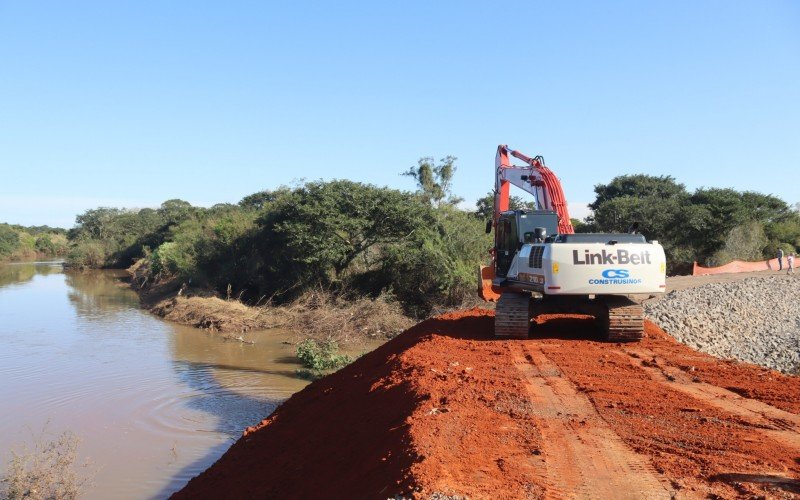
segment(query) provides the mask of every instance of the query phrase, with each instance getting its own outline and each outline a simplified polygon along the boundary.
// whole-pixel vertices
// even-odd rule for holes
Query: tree
[[[792,211],[788,204],[782,200],[774,196],[750,191],[741,192],[742,202],[749,217],[750,218],[766,224],[782,220],[791,215]]]
[[[414,178],[417,183],[420,194],[424,199],[435,206],[437,206],[444,202],[454,205],[464,200],[451,194],[452,180],[456,170],[455,162],[457,158],[453,156],[447,156],[440,160],[438,166],[432,157],[424,157],[419,159],[417,167],[412,167],[407,171],[400,174]]]
[[[714,265],[723,265],[733,260],[754,261],[759,260],[763,258],[763,250],[767,245],[768,241],[764,231],[763,225],[759,221],[752,220],[734,228],[727,235],[723,248],[717,251],[711,260]]]
[[[469,213],[450,206],[444,206],[437,209],[437,224],[422,227],[405,240],[386,248],[381,265],[386,284],[390,287],[408,312],[417,317],[427,316],[436,307],[453,307],[461,304],[465,297],[476,296],[476,278],[479,265],[488,263],[492,237],[483,231],[483,222]]]
[[[736,227],[743,226],[752,221],[758,221],[769,235],[773,236],[775,225],[791,216],[788,205],[778,198],[750,191],[742,193],[733,189],[721,188],[700,188],[691,195],[689,201],[703,217],[704,221],[701,228],[692,235],[692,241],[698,250],[701,261],[711,258],[717,251],[723,248],[730,232]]]
[[[244,197],[243,199],[238,202],[238,205],[246,209],[259,211],[267,207],[283,196],[288,195],[291,191],[285,187],[281,187],[274,191],[268,190],[260,191]]]
[[[332,284],[339,282],[351,264],[376,246],[395,243],[409,237],[421,227],[434,224],[430,208],[413,194],[345,180],[328,182],[319,181],[309,183],[283,198],[257,221],[261,228],[256,236],[258,251],[265,259],[260,280],[271,292],[301,283],[304,287],[317,282]]]
[[[19,235],[7,224],[0,224],[0,257],[6,257],[12,254],[17,249],[19,242]]]
[[[476,203],[476,211],[474,212],[477,217],[484,220],[492,217],[494,210],[494,190],[488,192],[485,196],[479,199]],[[527,202],[520,197],[511,195],[509,198],[509,209],[513,210],[522,209],[531,209],[534,201]]]
[[[197,209],[188,202],[178,199],[172,199],[163,202],[157,211],[166,225],[175,225],[180,223],[194,215]]]
[[[723,188],[701,188],[690,194],[670,176],[627,175],[614,178],[609,184],[595,186],[597,198],[590,206],[594,211],[593,221],[601,231],[624,231],[635,222],[639,224],[639,231],[650,239],[658,239],[665,248],[669,272],[687,271],[693,260],[714,264],[726,258],[761,259],[765,253],[770,254],[779,246],[789,248],[800,235],[800,215],[792,211],[786,203],[774,196],[748,191],[744,192]]]
[[[617,176],[608,184],[599,184],[595,186],[596,200],[588,207],[595,211],[604,203],[611,200],[627,196],[638,198],[660,198],[664,199],[685,198],[687,194],[684,185],[676,182],[672,176],[654,176],[642,174]]]
[[[76,216],[76,227],[70,230],[68,234],[70,239],[77,239],[83,237],[101,240],[108,238],[112,229],[112,224],[114,219],[124,211],[118,208],[100,207],[99,208],[86,210],[83,214]]]
[[[576,233],[591,233],[596,232],[596,224],[592,221],[586,220],[582,220],[571,218],[570,221]]]
[[[591,229],[603,232],[628,232],[636,223],[639,232],[649,239],[661,241],[667,255],[668,273],[685,271],[694,258],[689,241],[698,230],[702,232],[704,218],[689,207],[688,196],[682,184],[678,184],[671,176],[663,176],[659,177],[639,174],[615,177],[609,184],[594,186],[597,197],[594,203],[588,206],[594,210],[593,217],[586,220]]]

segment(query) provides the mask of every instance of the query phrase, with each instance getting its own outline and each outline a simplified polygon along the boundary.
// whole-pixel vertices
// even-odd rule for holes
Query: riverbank
[[[352,299],[346,299],[323,290],[317,290],[306,293],[288,305],[247,305],[234,298],[223,298],[212,291],[189,286],[175,278],[152,284],[146,277],[150,275],[135,265],[128,269],[130,286],[138,293],[142,306],[151,313],[168,321],[216,332],[230,338],[246,341],[248,332],[278,328],[291,330],[301,339],[331,340],[344,344],[370,339],[388,340],[394,337],[413,325],[417,321],[403,313],[401,305],[386,294],[373,298],[363,297]]]

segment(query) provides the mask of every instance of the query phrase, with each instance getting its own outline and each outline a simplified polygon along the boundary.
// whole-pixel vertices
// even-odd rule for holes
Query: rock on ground
[[[704,352],[722,358],[731,358],[793,374],[800,372],[800,277],[792,275],[771,275],[749,278],[739,281],[707,284],[699,287],[670,292],[660,300],[646,302],[644,306],[647,317],[656,323],[680,342]]]

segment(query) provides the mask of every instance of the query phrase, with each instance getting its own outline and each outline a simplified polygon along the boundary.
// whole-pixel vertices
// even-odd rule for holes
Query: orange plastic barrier
[[[778,270],[778,263],[777,258],[764,261],[750,262],[736,260],[724,265],[716,267],[703,267],[694,262],[693,271],[693,276],[714,274],[733,273],[747,272],[771,270]],[[786,270],[788,265],[786,255],[783,258],[783,269]],[[795,257],[795,266],[797,266],[797,257]]]

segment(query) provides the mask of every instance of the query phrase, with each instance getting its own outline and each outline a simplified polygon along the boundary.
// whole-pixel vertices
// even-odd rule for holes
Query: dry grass
[[[0,490],[0,498],[12,500],[20,499],[73,500],[89,486],[90,478],[87,472],[88,463],[77,464],[77,451],[79,440],[72,432],[64,432],[54,440],[48,440],[45,435],[46,428],[33,437],[33,446],[23,445],[19,451],[12,450],[7,472],[3,478]]]
[[[349,300],[320,290],[307,293],[291,304],[280,308],[289,320],[287,327],[298,333],[301,337],[327,341],[331,340],[344,344],[366,338],[377,339],[390,339],[413,325],[416,321],[403,314],[400,304],[387,295],[382,295],[375,299],[363,298]]]
[[[289,305],[252,307],[235,300],[225,300],[215,297],[177,296],[159,301],[151,307],[151,312],[170,321],[226,334],[239,334],[254,330],[284,328],[296,332],[301,339],[310,338],[327,341],[332,340],[342,344],[369,339],[390,339],[413,325],[415,321],[404,314],[399,304],[384,294],[376,299],[364,298],[347,300],[326,291],[314,291],[304,295]]]
[[[260,330],[284,326],[287,322],[285,318],[281,319],[273,308],[251,307],[234,300],[225,300],[215,297],[201,297],[197,296],[189,297],[178,296],[170,299],[162,300],[152,307],[151,311],[167,320],[213,331],[227,333],[242,333],[253,330]]]

